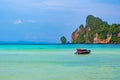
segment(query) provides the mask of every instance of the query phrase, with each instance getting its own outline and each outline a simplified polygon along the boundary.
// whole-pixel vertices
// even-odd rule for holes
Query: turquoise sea
[[[0,80],[120,80],[120,45],[118,44],[105,44],[107,45],[99,44],[68,44],[64,45],[56,44],[45,45],[41,44],[43,45],[0,45]],[[76,48],[85,48],[91,50],[91,54],[83,55],[75,55]]]

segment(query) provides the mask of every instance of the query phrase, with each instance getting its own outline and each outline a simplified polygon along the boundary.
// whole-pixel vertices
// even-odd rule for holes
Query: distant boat
[[[92,51],[91,50],[83,49],[76,49],[78,50],[74,53],[77,54],[88,54]]]

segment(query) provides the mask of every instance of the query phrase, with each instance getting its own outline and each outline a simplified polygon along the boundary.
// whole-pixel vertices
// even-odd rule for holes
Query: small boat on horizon
[[[77,54],[88,54],[92,51],[91,50],[83,49],[78,48],[76,52],[74,53]]]

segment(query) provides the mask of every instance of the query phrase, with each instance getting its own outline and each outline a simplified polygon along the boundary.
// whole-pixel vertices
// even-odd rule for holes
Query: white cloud
[[[12,23],[17,24],[22,24],[24,22],[21,20],[16,20]]]
[[[18,19],[18,20],[13,21],[13,24],[17,24],[15,25],[26,23],[36,23],[36,21],[34,20],[29,19],[31,20],[24,20],[24,23],[23,20]]]

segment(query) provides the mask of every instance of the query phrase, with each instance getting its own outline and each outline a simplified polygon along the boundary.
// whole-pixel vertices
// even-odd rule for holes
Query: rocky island
[[[82,24],[73,32],[71,36],[72,40],[71,43],[96,43],[107,44],[116,43],[120,43],[120,24],[109,24],[105,21],[104,21],[98,17],[96,17],[92,15],[88,15],[86,19],[86,23],[85,26]]]

